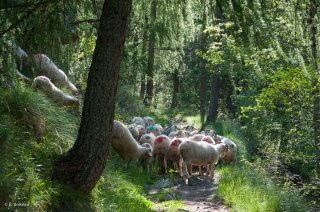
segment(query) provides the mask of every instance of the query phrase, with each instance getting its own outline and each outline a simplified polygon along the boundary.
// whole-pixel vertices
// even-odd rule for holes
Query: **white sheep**
[[[202,134],[196,134],[188,138],[191,140],[196,141],[200,141],[206,136]]]
[[[185,130],[190,133],[194,131],[196,129],[192,126],[187,126],[186,125]]]
[[[65,93],[54,85],[50,80],[48,77],[42,76],[37,76],[33,81],[32,87],[35,89],[38,89],[44,92],[47,96],[53,100],[58,104],[61,106],[69,106],[76,110],[79,110],[79,100],[76,98]]]
[[[216,134],[214,130],[206,130],[205,133],[205,135],[210,136],[212,137]]]
[[[141,144],[145,143],[149,143],[152,147],[154,147],[156,136],[155,138],[154,134],[150,133],[146,134],[145,134],[140,137],[139,142]]]
[[[146,128],[150,126],[155,125],[155,121],[153,120],[154,119],[148,116],[143,118],[145,122],[145,126]]]
[[[133,137],[130,132],[128,128],[122,123],[120,121],[114,120],[113,124],[113,128],[111,140],[111,144],[112,146],[125,162],[125,167],[127,167],[132,160],[138,160],[142,158],[142,159],[146,157],[152,157],[152,151],[153,150],[148,147],[139,145]]]
[[[221,144],[213,145],[203,141],[196,142],[196,141],[189,140],[185,140],[180,144],[179,149],[181,155],[183,159],[183,176],[184,180],[187,180],[190,176],[188,172],[187,171],[187,166],[190,164],[200,166],[209,164],[209,168],[210,176],[213,180],[214,174],[214,165],[218,162],[219,158],[224,156],[225,152],[227,149],[225,144]]]
[[[42,54],[35,54],[34,56],[33,54],[32,62],[34,66],[34,71],[36,76],[45,76],[49,78],[52,82],[54,84],[59,87],[64,86],[71,90],[74,95],[78,94],[78,90],[75,85],[73,85],[64,72],[55,65],[46,55]]]
[[[223,143],[227,146],[228,150],[224,157],[222,158],[222,162],[230,164],[231,163],[236,163],[236,158],[237,146],[234,142],[229,139],[224,137],[221,141]]]
[[[175,169],[177,169],[181,177],[183,176],[182,169],[182,158],[179,151],[179,147],[183,140],[184,139],[179,138],[175,138],[171,140],[168,151],[167,158],[167,159],[172,161]]]
[[[171,142],[171,140],[168,136],[164,135],[161,135],[156,137],[154,147],[154,157],[159,161],[160,165],[161,171],[163,174],[167,173],[167,157],[169,146]]]
[[[191,137],[192,136],[198,134],[199,131],[197,130],[193,130],[195,131],[190,132],[189,136]]]
[[[136,124],[129,124],[131,125],[127,125],[127,127],[132,135],[136,140],[139,140],[139,132],[138,128]]]
[[[189,136],[189,132],[188,132],[185,130],[178,130],[174,132],[172,132],[167,136],[171,138],[177,137],[175,138],[187,138]]]
[[[200,140],[203,141],[204,141],[211,144],[215,144],[215,143],[214,139],[210,136],[205,136]]]
[[[161,125],[159,124],[154,124],[156,125],[152,125],[146,128],[146,129],[148,133],[152,132],[155,136],[158,136],[162,134],[163,129]]]
[[[141,146],[147,148],[149,152],[149,154],[143,154],[139,159],[147,170],[148,173],[151,165],[152,165],[153,157],[153,147],[148,143],[144,143],[142,144],[141,145]]]
[[[178,130],[178,127],[176,125],[172,125],[170,126],[169,126],[163,130],[162,134],[167,135],[167,136],[172,132],[174,132]]]
[[[140,117],[134,117],[131,122],[133,124],[142,125],[140,126],[146,127],[146,125],[144,119]]]

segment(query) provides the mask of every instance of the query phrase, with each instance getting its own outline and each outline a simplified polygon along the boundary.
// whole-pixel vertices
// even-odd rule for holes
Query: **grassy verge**
[[[78,127],[81,120],[65,108],[58,107],[52,102],[38,92],[34,92],[28,87],[22,85],[13,90],[0,89],[0,206],[0,210],[45,211],[50,210],[56,206],[62,198],[73,207],[80,211],[88,211],[92,210],[101,211],[154,211],[158,208],[173,208],[174,203],[165,203],[169,205],[155,204],[146,198],[147,189],[148,185],[153,183],[157,180],[157,176],[147,173],[140,168],[139,164],[130,164],[129,169],[124,169],[123,162],[116,153],[111,151],[110,153],[105,172],[94,189],[89,199],[84,197],[65,186],[57,184],[53,184],[51,180],[51,174],[53,163],[60,154],[68,150],[73,144],[76,138]],[[44,135],[41,141],[37,140],[33,132],[33,128],[23,115],[26,108],[31,108],[37,112],[44,125]]]
[[[311,211],[311,205],[296,192],[292,190],[287,190],[279,185],[275,184],[265,173],[259,171],[254,167],[256,166],[254,162],[248,162],[246,150],[245,139],[242,135],[238,125],[229,121],[218,121],[214,127],[219,133],[235,141],[238,147],[238,156],[237,154],[238,161],[236,165],[223,166],[219,170],[221,179],[219,183],[218,196],[224,200],[225,204],[229,205],[234,211]]]

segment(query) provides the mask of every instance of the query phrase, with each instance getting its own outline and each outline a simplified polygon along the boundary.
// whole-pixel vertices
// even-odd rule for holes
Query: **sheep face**
[[[144,144],[140,145],[146,149],[146,154],[150,157],[154,156],[153,155],[153,150],[152,146],[148,143],[142,143]]]

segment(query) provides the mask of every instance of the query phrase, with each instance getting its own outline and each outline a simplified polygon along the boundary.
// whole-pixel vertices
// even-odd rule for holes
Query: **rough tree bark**
[[[179,86],[180,83],[179,78],[179,70],[177,69],[175,69],[173,75],[173,92],[172,97],[171,108],[176,108],[178,104],[178,100]]]
[[[201,126],[201,130],[204,130],[206,126],[213,122],[217,119],[218,111],[218,105],[220,86],[220,75],[219,73],[215,73],[212,77],[211,82],[211,93],[209,110],[208,117],[207,115],[206,121],[202,127]]]
[[[53,179],[57,180],[69,185],[78,191],[84,194],[89,194],[94,187],[104,171],[109,149],[111,132],[113,123],[115,104],[115,97],[120,65],[128,24],[132,4],[132,0],[105,0],[102,13],[93,59],[90,69],[88,78],[81,123],[76,142],[72,148],[55,162],[53,173]]]
[[[155,43],[156,39],[155,28],[156,17],[157,11],[157,0],[153,0],[151,4],[151,27],[149,37],[148,51],[148,55],[147,76],[147,82],[146,95],[144,101],[144,102],[146,106],[150,106],[152,102],[153,96],[153,79],[154,71]]]
[[[318,1],[316,0],[310,0],[310,13],[309,22],[311,29],[311,48],[313,60],[313,66],[315,70],[315,76],[314,76],[312,81],[313,89],[313,102],[314,106],[313,111],[313,124],[314,134],[313,134],[316,151],[315,150],[316,162],[316,169],[319,174],[320,172],[320,86],[319,77],[320,73],[318,61],[319,58],[318,51],[317,34],[318,32],[316,18],[319,5]]]

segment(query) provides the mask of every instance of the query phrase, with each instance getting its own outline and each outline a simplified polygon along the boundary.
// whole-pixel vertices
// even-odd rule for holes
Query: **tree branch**
[[[82,20],[71,22],[70,23],[70,24],[77,25],[84,23],[99,23],[100,19],[88,19],[86,20]]]
[[[14,23],[9,26],[8,28],[1,32],[0,33],[0,37],[12,30],[18,26],[25,20],[32,16],[41,6],[45,6],[52,2],[56,0],[48,0],[46,1],[40,1],[40,2],[35,4],[34,7],[23,16]]]

